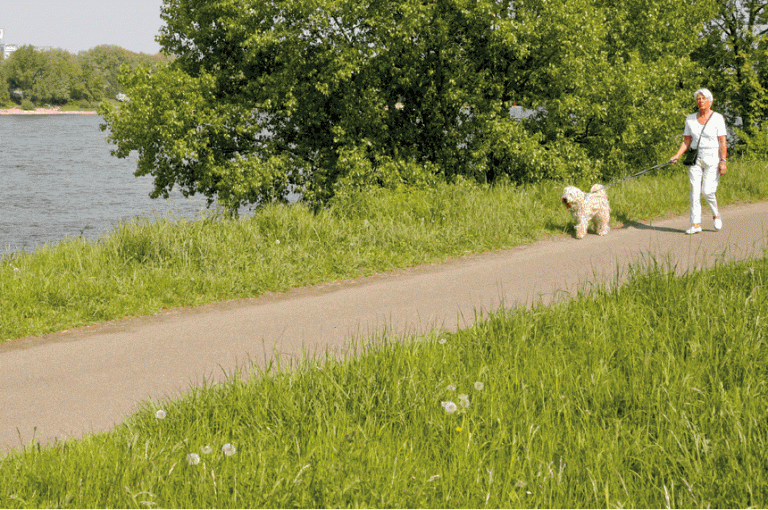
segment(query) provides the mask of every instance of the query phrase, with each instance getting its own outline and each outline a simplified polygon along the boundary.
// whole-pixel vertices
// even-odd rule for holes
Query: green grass
[[[140,218],[121,224],[95,242],[70,237],[55,245],[38,246],[34,252],[5,254],[0,261],[0,341],[70,329],[134,315],[152,314],[160,310],[246,297],[359,276],[521,245],[550,236],[573,234],[572,218],[559,202],[564,183],[548,183],[524,187],[456,185],[408,193],[372,192],[351,198],[340,198],[327,209],[314,214],[302,206],[271,206],[237,221],[214,216],[193,220],[178,218]],[[684,168],[678,164],[658,174],[647,174],[609,189],[615,225],[686,213],[688,209],[688,185]],[[761,163],[732,162],[730,172],[722,179],[718,197],[721,205],[764,200],[768,192],[768,177]],[[590,183],[570,183],[588,189]]]
[[[381,337],[356,341],[346,358],[308,359],[282,367],[279,359],[261,371],[220,384],[194,387],[181,399],[151,402],[112,431],[47,447],[31,446],[0,459],[0,507],[430,507],[434,508],[565,507],[764,507],[768,502],[768,366],[766,339],[768,259],[763,258],[675,277],[675,268],[653,262],[632,269],[625,284],[595,289],[554,305],[499,311],[452,335],[439,332],[416,338]],[[558,202],[562,185],[548,184],[524,188],[455,186],[411,194],[376,193],[339,202],[316,216],[301,207],[270,207],[239,222],[225,219],[131,221],[94,243],[73,239],[29,253],[6,255],[0,263],[0,332],[7,339],[172,307],[252,295],[523,244],[550,235],[572,234],[572,220]],[[615,221],[630,223],[687,211],[687,180],[679,166],[675,172],[640,178],[610,189]],[[762,200],[768,187],[761,164],[733,164],[718,193],[721,205]],[[232,457],[222,453],[225,443],[236,447]],[[450,401],[458,406],[452,414],[440,403]],[[188,463],[191,453],[199,456],[199,464]]]
[[[288,368],[275,363],[249,379],[237,377],[227,383],[196,388],[179,400],[152,402],[113,431],[47,448],[31,447],[0,460],[0,507],[244,507],[575,508],[764,507],[768,502],[768,360],[766,341],[768,260],[760,259],[677,276],[673,268],[653,263],[632,270],[627,282],[611,291],[599,289],[547,307],[500,311],[457,333],[402,340],[382,337],[358,346],[346,359],[308,360]],[[440,402],[458,403],[458,411],[449,414]],[[234,445],[237,453],[228,457],[221,451],[224,444]],[[201,463],[191,466],[187,455],[198,454]],[[155,416],[161,407],[167,414],[163,420]]]

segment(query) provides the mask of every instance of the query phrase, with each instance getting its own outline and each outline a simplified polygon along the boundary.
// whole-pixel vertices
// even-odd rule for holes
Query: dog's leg
[[[608,211],[603,210],[598,212],[595,217],[596,228],[598,235],[603,236],[607,234],[610,230],[609,224],[610,216]]]
[[[579,217],[577,223],[575,227],[576,231],[576,238],[581,239],[586,236],[588,226],[589,218]]]

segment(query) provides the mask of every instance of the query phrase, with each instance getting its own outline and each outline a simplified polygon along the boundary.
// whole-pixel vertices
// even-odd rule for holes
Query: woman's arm
[[[678,151],[670,160],[672,163],[676,163],[679,159],[687,150],[691,146],[692,136],[685,136],[683,141]]]
[[[728,152],[726,136],[718,136],[719,146],[719,153],[720,161],[718,167],[720,175],[724,175],[727,171],[727,154]]]

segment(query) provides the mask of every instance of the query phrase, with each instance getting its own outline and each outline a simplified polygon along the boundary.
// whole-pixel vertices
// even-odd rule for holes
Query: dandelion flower
[[[166,412],[163,410],[161,409],[157,411],[155,415],[157,419],[164,419],[166,416]]]
[[[196,465],[200,463],[200,458],[198,454],[194,453],[191,453],[187,455],[186,459],[190,466],[191,465]]]
[[[456,431],[460,433],[463,432],[463,428],[461,427],[456,427]]]
[[[227,456],[233,456],[236,452],[236,447],[228,443],[222,447],[222,452]]]
[[[212,451],[212,447],[211,449],[210,445],[207,445],[201,448],[201,452],[204,454],[210,454]]]
[[[474,383],[474,386],[477,391],[482,391],[484,388],[484,383],[479,381]]]
[[[450,414],[452,414],[457,411],[457,407],[455,403],[452,401],[446,401],[448,402],[443,402],[443,406],[446,412]]]

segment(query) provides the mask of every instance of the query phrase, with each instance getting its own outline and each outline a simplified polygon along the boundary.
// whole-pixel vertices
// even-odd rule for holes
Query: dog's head
[[[577,188],[572,186],[569,186],[564,189],[561,199],[561,201],[565,206],[566,208],[571,209],[575,205],[583,202],[586,196],[584,192]]]

